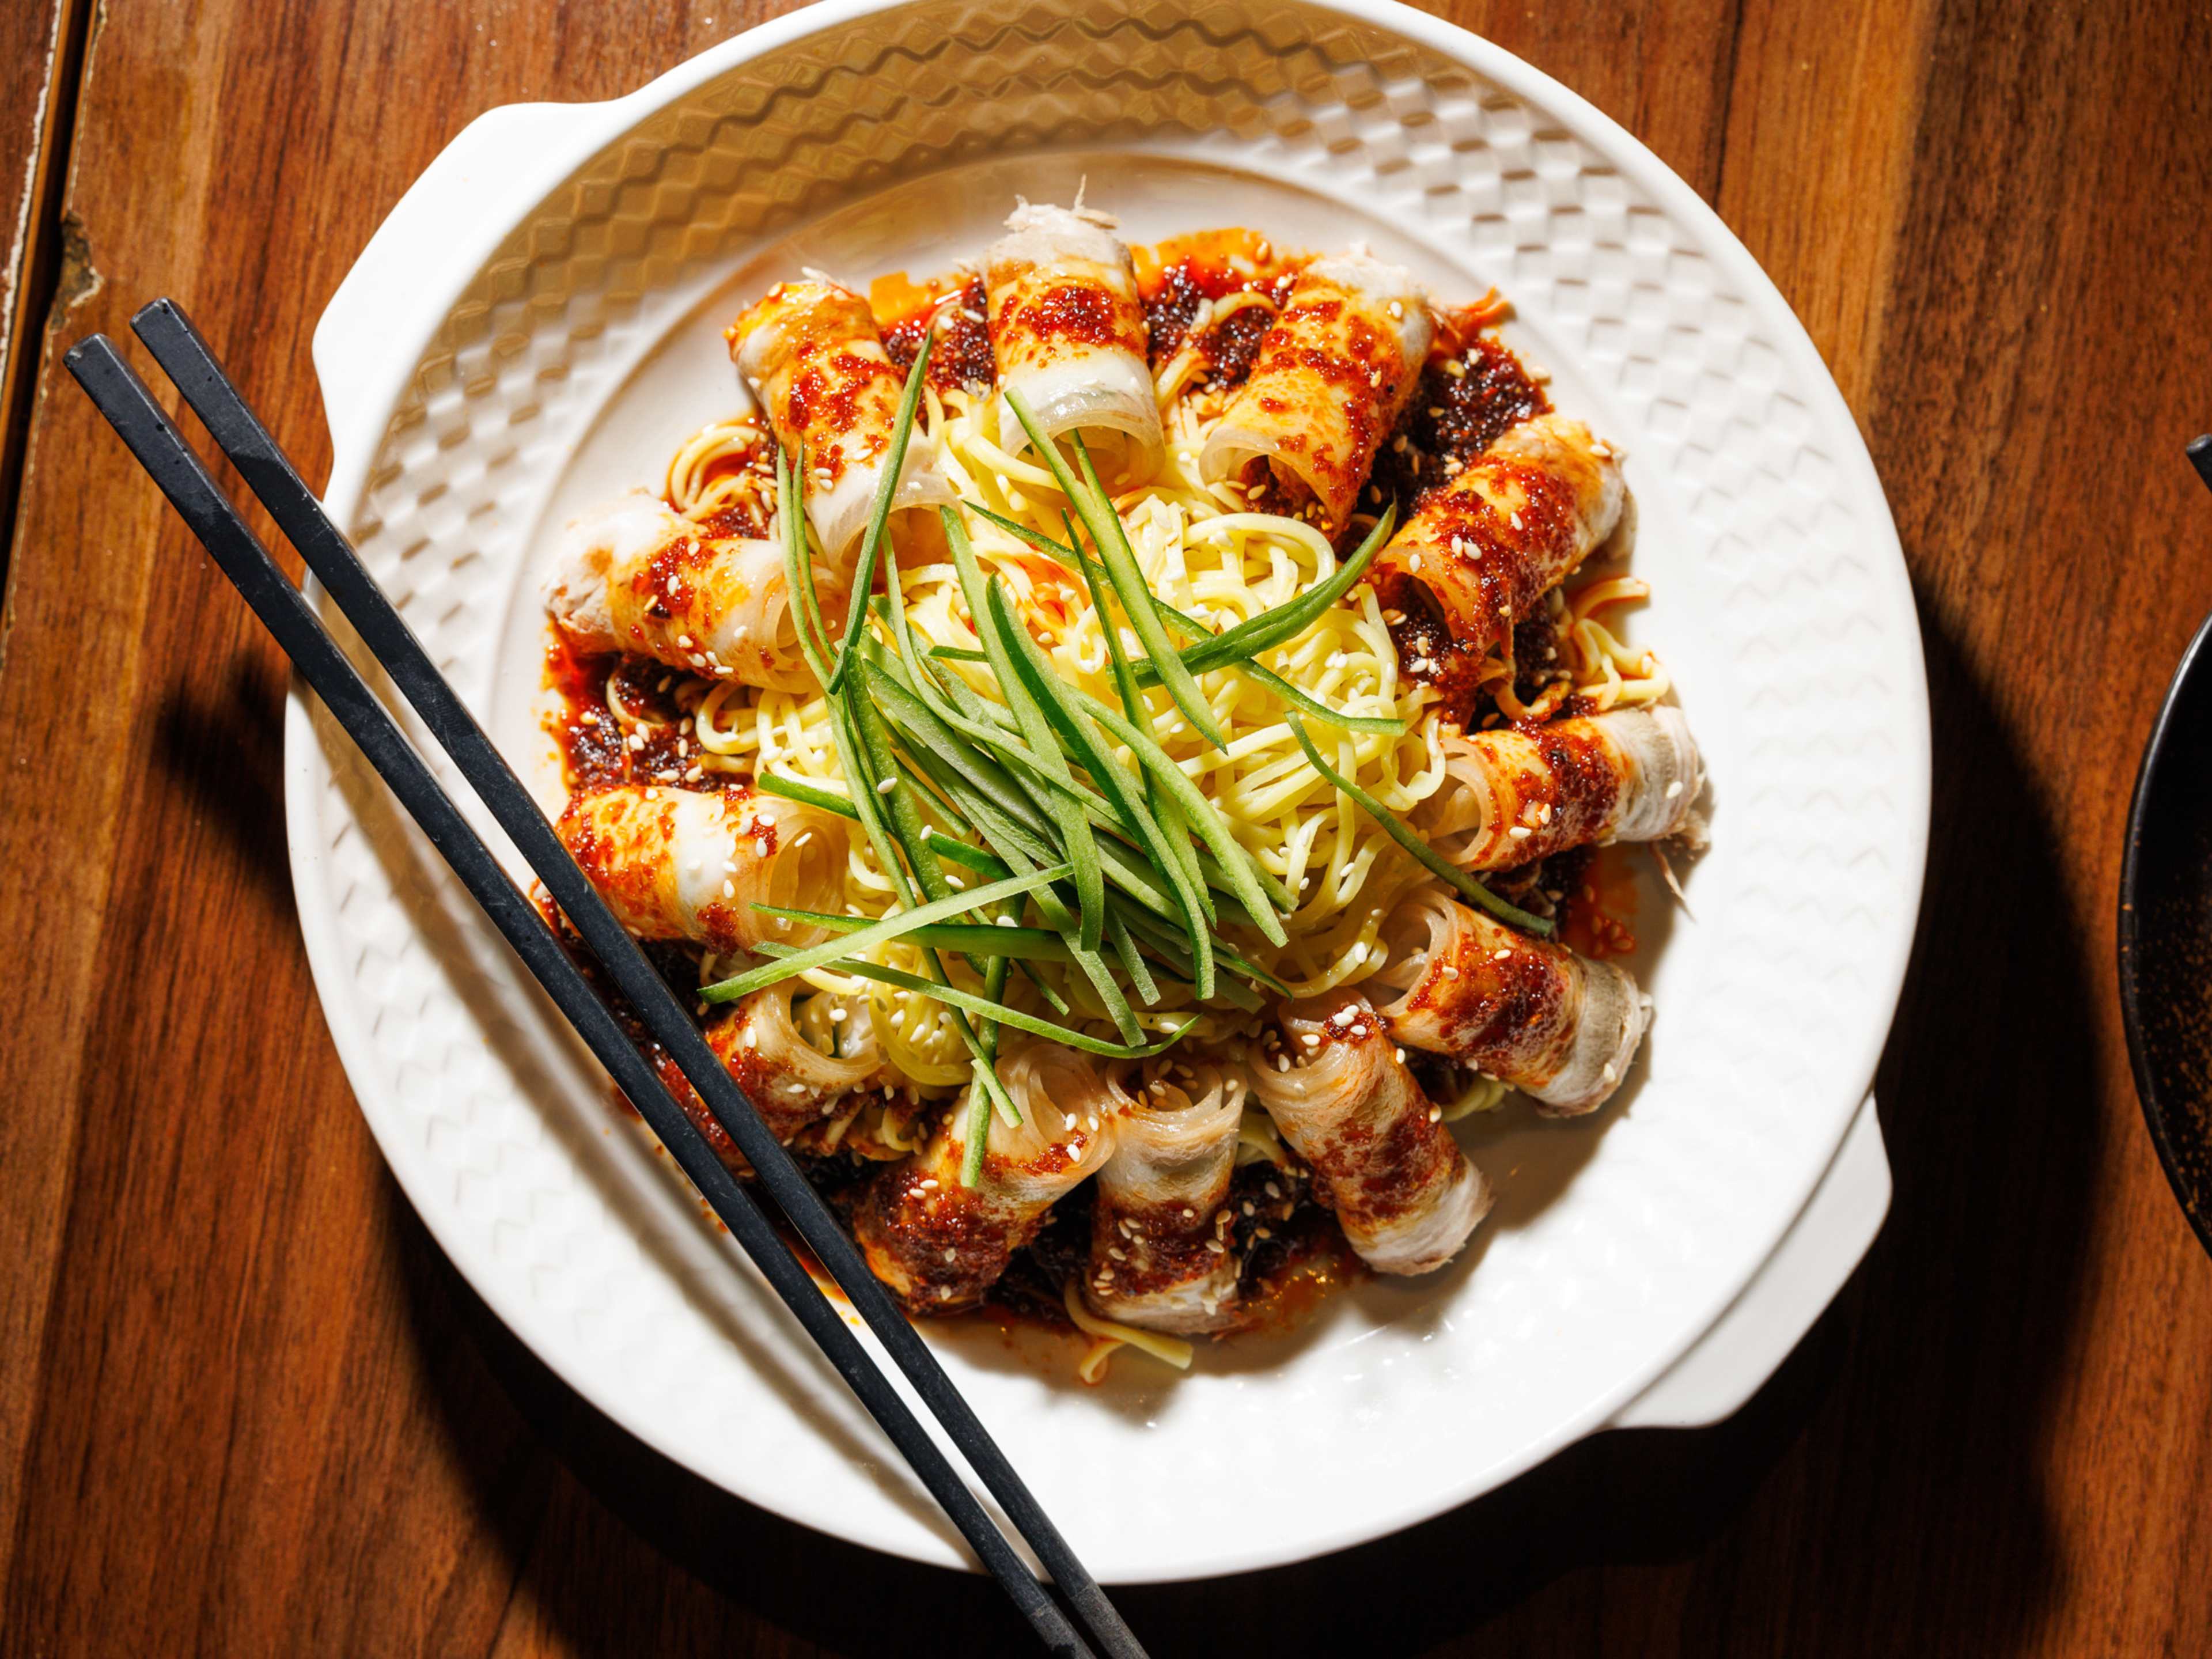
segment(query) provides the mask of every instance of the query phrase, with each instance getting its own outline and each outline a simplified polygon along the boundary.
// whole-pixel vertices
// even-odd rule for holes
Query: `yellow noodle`
[[[1097,1340],[1097,1344],[1112,1343],[1102,1354],[1096,1345],[1079,1369],[1085,1381],[1096,1382],[1103,1376],[1106,1360],[1121,1345],[1134,1347],[1177,1369],[1188,1370],[1195,1351],[1188,1341],[1097,1316],[1083,1304],[1075,1280],[1071,1277],[1064,1284],[1063,1302],[1069,1318],[1080,1332]]]

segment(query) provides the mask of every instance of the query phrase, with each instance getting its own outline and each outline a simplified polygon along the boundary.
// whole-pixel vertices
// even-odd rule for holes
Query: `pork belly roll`
[[[1469,871],[1514,868],[1568,848],[1614,841],[1650,842],[1681,833],[1689,827],[1703,781],[1699,754],[1679,709],[1616,710],[1527,729],[1504,728],[1441,738],[1446,769],[1444,784],[1423,804],[1415,823],[1433,849]]]
[[[961,1185],[974,1085],[963,1094],[921,1152],[872,1178],[854,1213],[854,1231],[875,1275],[915,1312],[952,1312],[974,1305],[1004,1272],[1013,1252],[1034,1238],[1050,1206],[1108,1162],[1120,1115],[1131,1103],[1112,1072],[1093,1058],[1056,1044],[1039,1042],[1000,1059],[998,1073],[1024,1119],[1014,1127],[991,1115],[979,1185],[972,1189]]]
[[[804,691],[815,684],[802,653],[781,549],[772,541],[711,538],[648,493],[637,491],[570,525],[546,597],[549,611],[570,641],[586,652],[625,651],[709,677],[772,690]],[[842,592],[826,572],[822,578],[825,615],[842,616]]]
[[[1233,396],[1200,454],[1201,473],[1208,482],[1246,478],[1247,470],[1264,459],[1276,483],[1297,503],[1311,502],[1326,533],[1335,536],[1348,520],[1380,445],[1386,441],[1419,379],[1433,331],[1425,292],[1404,268],[1352,253],[1316,260],[1299,274],[1283,311],[1261,340],[1249,377]]]
[[[811,280],[778,284],[732,325],[727,334],[738,368],[761,401],[776,437],[788,452],[805,448],[808,514],[829,568],[841,586],[849,587],[894,429],[904,379],[889,360],[867,301],[833,283]],[[910,437],[894,503],[894,511],[952,504],[956,495],[944,474],[933,439],[918,429]]]
[[[1439,1268],[1455,1255],[1492,1205],[1488,1181],[1462,1154],[1367,1000],[1352,988],[1341,989],[1284,1005],[1255,1054],[1251,1088],[1286,1140],[1314,1168],[1316,1194],[1332,1206],[1349,1243],[1376,1272],[1408,1276]]]
[[[1617,456],[1582,423],[1554,414],[1537,416],[1510,429],[1445,487],[1433,493],[1375,560],[1369,576],[1383,604],[1408,611],[1431,608],[1440,617],[1456,643],[1479,654],[1508,637],[1514,624],[1532,613],[1541,599],[1611,534],[1620,518],[1626,491]]]
[[[1028,446],[1026,433],[1003,398],[1004,391],[1018,390],[1046,435],[1055,439],[1079,432],[1108,487],[1119,492],[1147,483],[1158,471],[1165,446],[1147,355],[1148,333],[1129,250],[1098,217],[1053,206],[1022,204],[1006,222],[1009,234],[990,246],[986,259],[988,318],[999,386],[1003,390],[997,428],[1004,448],[1017,454]]]
[[[1385,922],[1381,938],[1389,958],[1376,981],[1401,994],[1377,1011],[1395,1039],[1406,1045],[1449,1055],[1529,1094],[1551,1115],[1576,1115],[1595,1109],[1613,1093],[1633,1059],[1648,1020],[1646,1004],[1633,977],[1614,963],[1585,958],[1565,946],[1518,933],[1432,888],[1406,898]]]
[[[848,1018],[836,1024],[840,1054],[827,1054],[810,1043],[793,1022],[793,985],[787,983],[754,993],[712,1020],[704,1031],[709,1046],[747,1095],[779,1142],[787,1143],[800,1131],[830,1114],[843,1097],[869,1083],[882,1067],[882,1057],[868,1024],[866,1002],[848,1004]]]
[[[749,950],[765,939],[800,946],[818,941],[820,930],[757,915],[755,902],[820,909],[842,895],[848,841],[843,820],[815,808],[736,787],[714,793],[627,784],[576,794],[567,805],[557,826],[561,839],[629,931],[644,939],[699,941],[717,951]]]
[[[1240,1069],[1210,1061],[1155,1061],[1152,1079],[1138,1088],[1116,1129],[1113,1153],[1097,1174],[1090,1259],[1082,1289],[1085,1303],[1099,1316],[1141,1328],[1181,1335],[1220,1329],[1234,1316],[1240,1264],[1231,1247],[1231,1214],[1226,1205],[1248,1082]]]

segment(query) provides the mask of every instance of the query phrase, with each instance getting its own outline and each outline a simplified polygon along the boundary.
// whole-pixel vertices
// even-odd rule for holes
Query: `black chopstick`
[[[683,1006],[568,854],[528,792],[441,673],[274,438],[251,410],[179,306],[167,298],[150,302],[132,319],[137,333],[400,690],[511,839],[656,1040],[673,1059],[746,1158],[778,1207],[828,1270],[1112,1659],[1143,1659],[1144,1650],[810,1183],[759,1118]]]
[[[2212,433],[2197,437],[2186,447],[2186,453],[2207,487],[2212,489]]]
[[[718,1158],[538,915],[460,813],[297,589],[287,580],[109,340],[96,335],[74,346],[66,360],[70,370],[494,922],[841,1375],[860,1399],[1051,1650],[1073,1656],[1091,1652],[1039,1584],[756,1204]],[[765,1132],[740,1093],[736,1117],[765,1139]],[[1121,1626],[1127,1645],[1109,1650],[1142,1652]]]

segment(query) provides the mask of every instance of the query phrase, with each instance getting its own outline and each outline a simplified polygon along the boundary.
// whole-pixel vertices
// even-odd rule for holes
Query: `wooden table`
[[[1874,1255],[1797,1355],[1742,1414],[1709,1431],[1603,1437],[1489,1499],[1384,1543],[1297,1569],[1121,1598],[1156,1653],[2206,1652],[2212,1639],[2212,1269],[2170,1201],[2136,1111],[2115,1011],[2112,923],[2121,825],[2136,751],[2168,672],[2212,593],[2212,508],[2180,451],[2212,418],[2212,17],[2200,0],[1972,5],[1969,0],[1638,0],[1540,8],[1470,0],[1449,13],[1565,80],[1632,129],[1715,204],[1799,309],[1858,415],[1889,490],[1922,607],[1936,737],[1934,840],[1918,951],[1878,1084],[1898,1197]],[[711,1493],[586,1408],[491,1320],[411,1215],[355,1110],[307,981],[282,852],[278,658],[60,371],[60,350],[162,291],[183,297],[313,477],[329,459],[307,348],[313,319],[385,210],[468,118],[502,101],[614,95],[778,6],[305,0],[21,0],[0,11],[0,191],[26,229],[5,278],[0,507],[13,515],[0,701],[0,936],[16,941],[0,1081],[0,1653],[1018,1652],[1020,1633],[986,1584],[863,1554]]]

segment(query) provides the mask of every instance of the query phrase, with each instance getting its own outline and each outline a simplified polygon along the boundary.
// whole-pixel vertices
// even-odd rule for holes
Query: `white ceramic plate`
[[[971,1325],[931,1328],[950,1370],[1097,1574],[1111,1581],[1187,1577],[1285,1562],[1376,1535],[1475,1496],[1607,1423],[1700,1421],[1730,1409],[1777,1364],[1864,1249],[1887,1198],[1887,1169],[1864,1097],[1905,968],[1924,854],[1929,742],[1916,622],[1887,504],[1850,416],[1789,307],[1696,195],[1604,116],[1498,48],[1396,5],[1041,2],[1018,10],[926,0],[820,5],[732,40],[615,104],[497,110],[467,129],[399,205],[331,303],[314,343],[337,445],[330,504],[441,665],[550,802],[557,785],[541,709],[539,581],[550,530],[579,505],[659,477],[677,439],[742,401],[718,331],[741,297],[806,264],[851,276],[936,270],[985,243],[1015,195],[1066,200],[1081,178],[1135,240],[1229,222],[1320,248],[1363,238],[1459,299],[1496,283],[1517,307],[1514,343],[1554,374],[1554,400],[1625,448],[1639,520],[1633,568],[1656,588],[1632,632],[1665,654],[1714,774],[1713,849],[1691,878],[1692,920],[1645,896],[1641,961],[1658,1022],[1620,1101],[1589,1123],[1543,1125],[1517,1105],[1467,1136],[1503,1197],[1466,1258],[1433,1279],[1361,1287],[1293,1334],[1209,1348],[1184,1378],[1127,1355],[1096,1391],[1073,1381],[1066,1352]],[[963,1559],[924,1497],[665,1165],[610,1109],[608,1088],[343,740],[302,697],[288,728],[289,830],[304,935],[337,1044],[379,1143],[434,1235],[497,1313],[580,1391],[635,1433],[732,1492],[825,1531],[927,1561]]]

